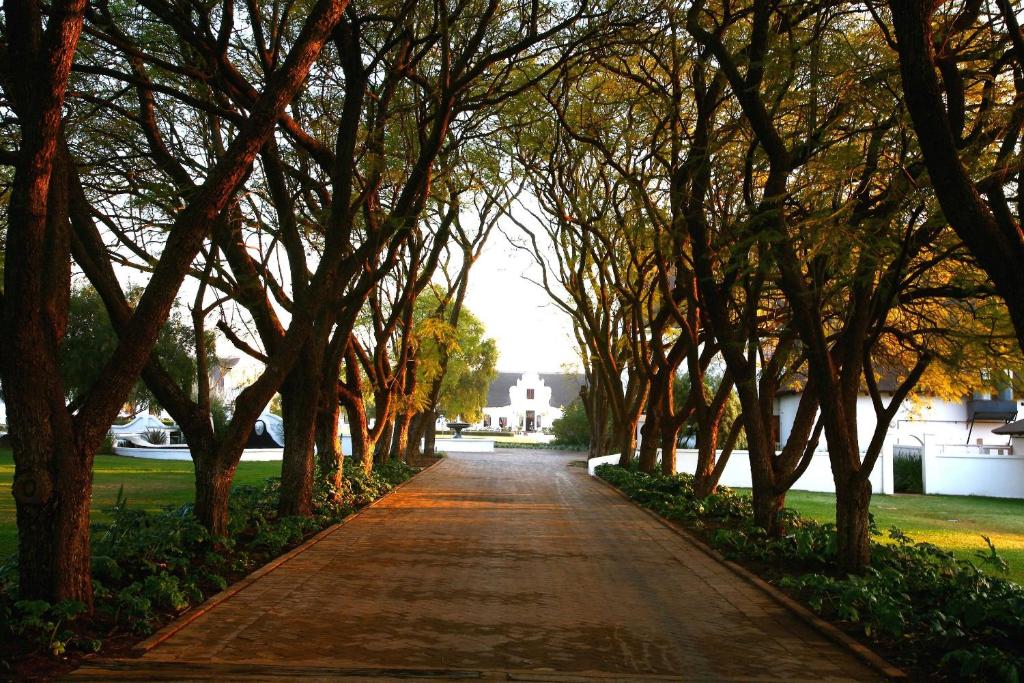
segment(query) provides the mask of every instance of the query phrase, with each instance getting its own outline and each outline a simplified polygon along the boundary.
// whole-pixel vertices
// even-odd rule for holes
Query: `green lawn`
[[[102,509],[111,507],[122,484],[130,506],[156,511],[167,505],[178,505],[193,500],[193,468],[191,462],[140,459],[107,455],[95,457],[92,519],[97,522],[106,519]],[[9,491],[14,469],[11,451],[0,449],[0,559],[16,551],[16,535],[14,501]],[[280,474],[280,462],[243,462],[239,466],[235,479],[236,484],[255,484]]]
[[[975,551],[988,549],[980,535],[989,536],[999,552],[1010,565],[1009,578],[1024,584],[1024,500],[961,496],[897,494],[873,496],[871,509],[878,527],[887,539],[890,526],[896,526],[917,542],[927,542],[954,552],[958,557],[973,559]],[[787,506],[799,511],[803,516],[826,522],[835,522],[834,494],[793,491],[787,495]]]

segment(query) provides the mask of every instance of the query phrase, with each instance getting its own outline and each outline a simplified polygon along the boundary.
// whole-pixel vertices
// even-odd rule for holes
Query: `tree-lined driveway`
[[[492,454],[455,454],[414,479],[411,483],[182,628],[139,659],[96,663],[77,674],[107,679],[254,678],[388,679],[415,678],[506,680],[875,680],[879,677],[847,652],[828,641],[762,592],[586,474],[575,455],[517,450]]]

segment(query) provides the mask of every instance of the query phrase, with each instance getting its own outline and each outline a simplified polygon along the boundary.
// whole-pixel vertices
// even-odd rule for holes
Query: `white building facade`
[[[1024,414],[1024,402],[1015,401],[1010,394],[997,395],[981,393],[961,400],[948,400],[930,396],[910,397],[903,402],[889,426],[886,441],[896,447],[919,448],[924,446],[926,440],[933,444],[964,447],[975,451],[1010,454],[1010,440],[1007,435],[993,432],[1010,421],[1019,413]],[[776,398],[774,413],[777,419],[777,441],[780,446],[788,441],[795,418],[801,395],[796,392],[782,394]],[[860,395],[857,406],[858,442],[863,450],[870,441],[877,423],[875,412],[870,396]],[[828,451],[824,435],[818,445],[818,451]],[[883,393],[883,401],[891,401],[891,394]]]
[[[488,405],[483,410],[484,418],[475,428],[528,433],[539,432],[549,428],[554,421],[562,416],[564,408],[576,398],[583,383],[583,375],[550,373],[525,372],[521,373],[499,373],[488,390]]]

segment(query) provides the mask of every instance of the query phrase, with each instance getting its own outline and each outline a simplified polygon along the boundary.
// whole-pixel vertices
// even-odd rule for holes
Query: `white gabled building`
[[[927,439],[933,444],[962,447],[974,452],[998,454],[1009,454],[1010,446],[1007,434],[996,430],[1015,418],[1019,410],[1024,415],[1024,402],[1016,401],[1010,390],[998,394],[987,392],[976,392],[959,400],[949,400],[927,395],[912,397],[905,400],[889,425],[887,441],[894,446],[915,449],[922,447]],[[787,443],[801,397],[800,391],[782,390],[776,398],[774,410],[776,443],[780,445]],[[870,397],[862,394],[857,400],[858,443],[864,448],[869,442],[876,426],[876,416]],[[884,402],[891,400],[893,388],[884,381],[879,383]],[[823,434],[818,446],[819,451],[827,451],[827,444]]]
[[[577,398],[585,380],[583,375],[578,374],[526,372],[522,373],[503,372],[497,375],[490,385],[488,393],[488,405],[483,409],[484,417],[481,423],[473,426],[478,428],[524,432],[538,432],[550,427],[554,420],[562,416],[564,407]]]

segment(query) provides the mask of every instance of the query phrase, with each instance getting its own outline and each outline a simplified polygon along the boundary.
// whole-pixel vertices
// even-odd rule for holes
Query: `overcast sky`
[[[568,316],[551,304],[547,294],[541,288],[524,278],[539,279],[538,267],[527,254],[513,247],[502,232],[495,229],[471,273],[466,305],[486,326],[488,335],[497,341],[499,351],[498,370],[503,371],[561,372],[567,364],[571,371],[578,371],[579,361]],[[512,236],[517,228],[510,223],[498,224]]]

